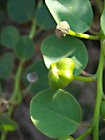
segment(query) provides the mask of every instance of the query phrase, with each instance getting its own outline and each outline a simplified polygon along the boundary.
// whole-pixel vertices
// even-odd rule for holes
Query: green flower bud
[[[105,120],[105,99],[103,100],[102,101],[101,106],[101,110],[100,110],[102,118]]]
[[[75,67],[73,59],[69,58],[64,58],[59,61],[50,65],[49,73],[48,76],[49,84],[52,89],[56,89],[63,88],[69,84],[71,81],[72,83],[73,77],[74,79],[73,75],[74,67]]]

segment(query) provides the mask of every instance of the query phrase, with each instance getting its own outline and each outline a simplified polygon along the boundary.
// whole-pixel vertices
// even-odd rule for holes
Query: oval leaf
[[[75,67],[74,74],[80,74],[82,70],[86,67],[88,61],[88,57],[86,49],[84,43],[78,39],[74,37],[71,37],[67,36],[61,39],[58,38],[54,35],[52,35],[50,36],[43,41],[41,48],[41,51],[46,65],[48,69],[49,68],[51,64],[55,62],[60,60],[61,59],[66,57],[70,57],[74,59],[75,63]]]
[[[61,138],[65,136],[71,135],[78,127],[81,120],[81,109],[79,104],[71,94],[67,92],[60,89],[55,92],[55,91],[48,89],[49,90],[42,91],[39,93],[32,99],[30,107],[30,113],[32,121],[38,130],[42,132],[44,134],[52,138]]]
[[[0,130],[3,131],[13,131],[17,129],[18,129],[18,125],[15,121],[4,115],[0,115]]]
[[[101,28],[105,36],[105,10],[104,8],[101,18]]]
[[[44,64],[42,60],[39,61],[35,63],[31,63],[33,64],[31,65],[26,69],[24,73],[25,77],[27,77],[28,74],[35,73],[36,75],[36,79],[34,83],[32,85],[30,89],[31,92],[35,94],[40,91],[45,89],[49,87],[48,84],[48,71]],[[29,86],[30,83],[28,82],[26,78],[25,79],[24,77],[24,82],[25,86]]]
[[[36,12],[36,16],[35,16],[37,24],[43,29],[50,29],[55,27],[55,25],[56,25],[54,20],[52,16],[45,5],[40,5],[42,6],[38,8]],[[42,21],[43,21],[43,22],[42,23]]]
[[[27,22],[31,20],[34,12],[35,4],[35,0],[9,0],[8,3],[7,7],[8,9],[8,14],[10,18],[14,21],[18,23],[23,23]]]
[[[14,57],[12,53],[6,53],[0,57],[0,78],[4,78],[2,79],[7,78],[8,75],[12,72],[14,64]]]
[[[16,54],[19,59],[29,60],[31,57],[32,59],[32,57],[34,54],[34,44],[32,40],[26,36],[23,36],[17,43],[15,49]]]
[[[4,28],[1,33],[1,41],[2,45],[6,46],[5,47],[14,49],[16,44],[19,40],[20,39],[20,35],[18,29],[13,26],[8,26]]]
[[[72,30],[74,30],[76,32],[84,32],[88,30],[91,25],[93,17],[93,14],[90,2],[88,1],[90,0],[77,0],[79,1],[75,0],[45,0],[47,6],[52,15],[57,23],[59,23],[61,21],[67,21],[69,24]]]

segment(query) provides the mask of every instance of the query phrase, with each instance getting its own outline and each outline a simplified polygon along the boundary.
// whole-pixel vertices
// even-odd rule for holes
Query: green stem
[[[29,34],[29,38],[32,39],[34,36],[36,32],[36,23],[34,18],[32,21],[32,26]]]
[[[81,135],[77,138],[74,140],[82,140],[86,137],[92,132],[92,128],[90,128],[87,130]]]
[[[96,81],[96,77],[94,76],[88,77],[78,76],[74,76],[74,80],[76,80],[86,82],[92,82]]]
[[[97,91],[96,102],[94,114],[93,121],[93,140],[99,140],[98,136],[99,138],[99,124],[100,110],[101,102],[103,95],[103,73],[104,61],[103,46],[104,48],[103,44],[103,40],[101,40],[101,49],[99,63],[97,71]]]
[[[6,139],[6,135],[7,133],[6,132],[2,132],[0,140],[5,140]]]
[[[96,2],[98,9],[100,13],[101,14],[103,10],[103,6],[104,8],[102,1],[100,0],[96,0]]]
[[[20,86],[21,76],[23,67],[24,61],[21,61],[18,68],[16,75],[15,83],[14,88],[13,94],[12,95],[10,99],[10,102],[12,102],[16,100],[19,95],[17,94],[20,94]],[[8,111],[8,116],[11,117],[14,107],[15,106],[10,106],[10,107]],[[6,138],[7,132],[2,132],[1,135],[1,140],[6,140]],[[21,96],[22,95],[20,95],[20,96]]]
[[[22,61],[21,61],[18,68],[16,75],[14,88],[13,93],[10,99],[10,102],[14,102],[17,98],[19,104],[19,102],[20,102],[22,97],[21,94],[20,88],[21,76],[23,68],[23,64],[26,62]],[[31,39],[34,37],[36,30],[36,24],[34,19],[33,18],[31,30],[28,37]],[[12,117],[11,116],[14,108],[14,106],[10,106],[9,110],[8,111],[8,116]],[[1,135],[1,139],[0,140],[6,140],[6,138],[7,132],[2,132]]]
[[[24,61],[21,61],[18,68],[16,75],[15,83],[14,88],[13,94],[12,95],[10,99],[10,102],[12,102],[16,100],[16,98],[22,96],[17,94],[20,94],[20,84],[22,71],[23,67]],[[8,112],[8,113],[10,117],[13,110],[13,106],[11,106]]]
[[[93,40],[99,40],[99,36],[91,35],[81,33],[77,33],[71,30],[70,29],[68,35],[69,33],[69,35],[81,38]]]

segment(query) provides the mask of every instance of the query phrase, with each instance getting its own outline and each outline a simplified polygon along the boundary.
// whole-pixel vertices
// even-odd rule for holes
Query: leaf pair
[[[33,39],[31,39],[27,36],[23,36],[21,37],[19,32],[17,28],[13,26],[8,26],[4,28],[1,33],[1,41],[2,45],[8,48],[13,50],[18,58],[21,59],[25,60],[29,60],[34,54],[34,44],[32,40]]]

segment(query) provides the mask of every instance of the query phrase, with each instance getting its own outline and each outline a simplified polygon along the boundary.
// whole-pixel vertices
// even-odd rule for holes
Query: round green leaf
[[[38,130],[42,132],[44,134],[52,138],[56,139],[64,137],[70,135],[74,133],[78,127],[81,120],[81,109],[79,104],[71,94],[67,92],[60,89],[56,91],[48,89],[40,92],[32,99],[30,107],[30,114],[32,121]]]
[[[20,35],[18,29],[16,27],[12,26],[8,26],[4,28],[1,33],[1,41],[2,45],[6,46],[5,47],[14,49],[16,44],[19,40],[20,39]]]
[[[34,12],[35,4],[35,0],[9,0],[8,3],[7,7],[8,9],[8,14],[10,18],[14,21],[18,23],[23,23],[27,22],[31,20]]]
[[[31,57],[32,59],[32,57],[34,54],[34,44],[32,40],[26,36],[23,36],[17,43],[15,49],[16,54],[19,59],[29,60]]]
[[[46,65],[48,69],[49,68],[51,64],[55,62],[60,60],[61,59],[66,57],[70,57],[74,59],[75,63],[75,67],[74,74],[80,74],[82,70],[86,67],[88,61],[88,57],[86,49],[84,43],[78,39],[74,37],[71,37],[67,36],[61,39],[57,38],[55,35],[51,35],[45,39],[42,44],[41,49],[42,54],[44,59],[45,65]]]
[[[55,25],[56,25],[54,20],[52,16],[45,5],[43,5],[37,9],[35,17],[36,19],[37,24],[43,29],[50,29],[55,27]]]
[[[42,60],[39,61],[35,63],[33,63],[25,70],[24,75],[25,76],[24,81],[25,86],[29,86],[30,83],[28,82],[26,78],[28,74],[35,73],[36,75],[35,79],[36,77],[36,79],[34,83],[32,85],[30,89],[31,92],[35,94],[40,91],[45,89],[49,87],[48,84],[48,71],[44,64]]]
[[[88,30],[91,25],[93,17],[93,14],[90,2],[88,1],[90,0],[45,0],[47,6],[52,15],[57,23],[59,23],[61,21],[67,21],[69,24],[72,30],[74,30],[76,32],[84,32]]]
[[[105,10],[104,8],[101,18],[101,22],[100,20],[101,24],[101,28],[104,34],[105,34]]]
[[[0,115],[0,130],[3,131],[13,131],[17,129],[18,129],[18,124],[16,122],[5,115]]]
[[[6,53],[0,57],[0,78],[4,78],[2,79],[7,78],[8,75],[12,72],[14,64],[14,57],[12,53]]]

